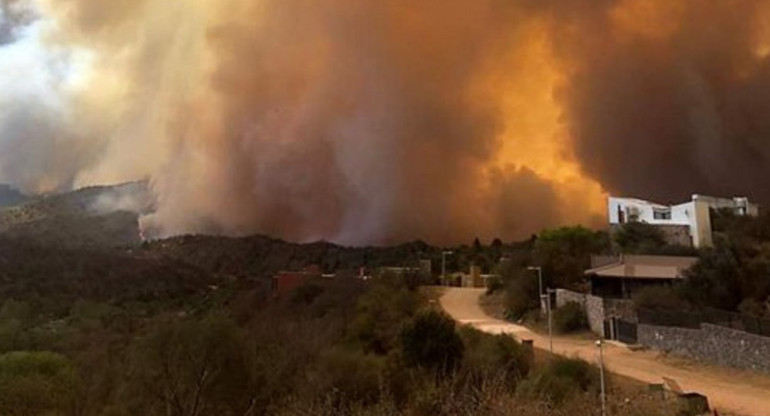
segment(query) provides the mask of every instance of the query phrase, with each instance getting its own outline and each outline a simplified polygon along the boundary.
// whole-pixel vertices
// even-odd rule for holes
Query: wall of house
[[[618,211],[635,211],[638,216],[636,221],[657,225],[673,224],[676,225],[689,225],[691,222],[691,217],[687,215],[688,205],[693,203],[681,204],[673,207],[654,203],[647,201],[630,198],[624,198],[610,197],[608,200],[608,219],[610,224],[618,224],[631,221],[625,214],[625,221],[621,222]],[[671,213],[671,219],[656,219],[654,213],[656,209],[668,209]]]
[[[751,334],[729,328],[703,323],[700,329],[693,329],[673,327],[667,327],[639,324],[637,330],[639,344],[655,349],[690,358],[733,367],[766,372],[770,372],[770,338]]]
[[[691,233],[693,237],[693,242],[695,247],[709,247],[713,245],[712,236],[712,231],[710,217],[710,205],[707,200],[697,199],[693,202],[694,208],[694,220],[691,227]]]

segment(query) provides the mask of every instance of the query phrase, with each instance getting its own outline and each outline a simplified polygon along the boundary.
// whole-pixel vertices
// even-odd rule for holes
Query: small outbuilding
[[[632,297],[634,293],[645,287],[654,286],[669,285],[684,278],[684,272],[690,268],[698,261],[698,257],[634,255],[623,255],[616,257],[592,258],[593,268],[585,271],[590,283],[590,291],[591,295],[607,298],[618,298],[627,299]]]

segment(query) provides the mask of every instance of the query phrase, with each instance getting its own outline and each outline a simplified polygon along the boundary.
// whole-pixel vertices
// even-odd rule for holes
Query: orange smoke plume
[[[521,239],[543,227],[575,223],[600,225],[608,191],[666,200],[696,192],[745,193],[760,199],[770,197],[761,185],[768,171],[770,125],[764,121],[770,106],[770,10],[763,2],[632,0],[538,2],[530,0],[422,0],[417,2],[341,0],[321,3],[309,0],[123,0],[106,3],[94,0],[34,1],[41,42],[48,51],[66,50],[75,75],[57,95],[63,102],[46,129],[27,130],[28,141],[0,140],[0,178],[31,189],[52,189],[149,177],[157,194],[157,212],[143,219],[144,230],[155,235],[197,232],[236,234],[262,232],[300,241],[326,239],[347,243],[385,243],[419,238],[442,243],[494,238]],[[1,125],[26,126],[43,116],[25,114]],[[26,151],[33,163],[15,165],[3,156]]]

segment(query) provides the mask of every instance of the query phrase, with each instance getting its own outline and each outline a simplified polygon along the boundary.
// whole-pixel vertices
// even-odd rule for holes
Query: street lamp
[[[538,275],[539,289],[539,294],[542,298],[543,292],[543,287],[542,272],[542,268],[538,266],[531,266],[527,267],[527,270],[532,271],[536,271]]]
[[[546,302],[548,323],[549,345],[549,349],[551,354],[553,354],[553,332],[552,315],[552,311],[551,294],[557,291],[550,289],[546,289]]]
[[[601,339],[596,341],[596,345],[599,350],[600,377],[601,392],[601,396],[602,416],[607,416],[606,407],[606,402],[605,379],[604,372],[603,349],[603,342]]]
[[[532,271],[536,271],[538,276],[539,292],[540,310],[542,314],[543,309],[547,307],[545,301],[544,297],[545,295],[543,290],[543,286],[542,267],[538,266],[529,266],[526,270]]]
[[[442,254],[442,280],[443,284],[447,285],[446,274],[446,257],[447,255],[451,255],[454,253],[451,251],[443,251]]]

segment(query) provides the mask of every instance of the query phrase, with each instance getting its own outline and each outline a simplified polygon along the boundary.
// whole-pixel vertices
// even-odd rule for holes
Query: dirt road
[[[677,381],[685,391],[694,391],[707,395],[711,405],[721,412],[727,412],[750,416],[770,416],[770,377],[754,373],[702,365],[683,361],[677,362],[652,351],[632,351],[622,346],[605,344],[604,350],[605,364],[609,371],[647,383],[662,383],[662,377],[669,377]],[[485,332],[513,334],[517,339],[532,339],[537,348],[548,349],[548,337],[534,333],[527,328],[490,317],[479,307],[479,299],[484,293],[484,289],[447,288],[439,300],[445,311],[460,323],[469,324]],[[595,363],[598,352],[593,341],[570,338],[555,337],[553,343],[555,353],[572,357],[576,356]]]

